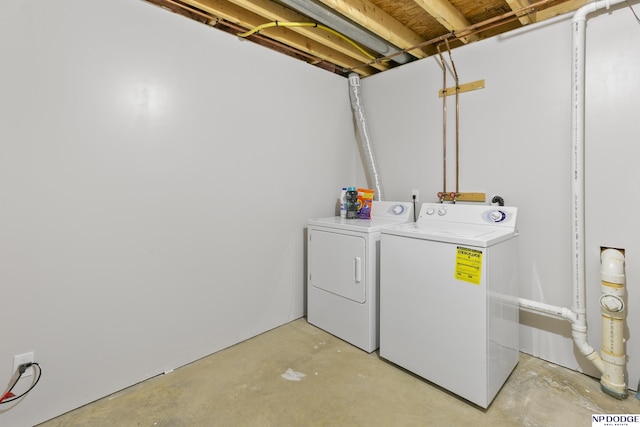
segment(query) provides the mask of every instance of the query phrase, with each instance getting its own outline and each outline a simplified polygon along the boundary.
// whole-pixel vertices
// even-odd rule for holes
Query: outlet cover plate
[[[34,352],[30,352],[21,354],[18,355],[14,355],[13,362],[13,373],[15,374],[21,364],[26,363],[30,363],[34,362]],[[23,373],[21,378],[32,377],[34,368],[30,367]]]

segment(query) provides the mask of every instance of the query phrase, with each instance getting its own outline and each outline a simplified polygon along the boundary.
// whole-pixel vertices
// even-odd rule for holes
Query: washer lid
[[[511,238],[518,234],[514,228],[497,227],[466,224],[447,223],[435,224],[407,223],[386,226],[381,229],[382,234],[393,235],[447,243],[460,244],[479,247],[487,247]]]

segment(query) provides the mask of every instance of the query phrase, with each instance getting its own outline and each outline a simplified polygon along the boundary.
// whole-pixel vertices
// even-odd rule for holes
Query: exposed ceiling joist
[[[556,6],[537,11],[536,14],[536,22],[541,22],[559,15],[574,11],[578,9],[584,5],[590,2],[592,0],[570,0],[568,1],[562,2]]]
[[[414,0],[415,2],[437,20],[443,27],[452,32],[461,30],[471,25],[464,15],[447,0]],[[478,40],[478,36],[474,35],[460,38],[463,43],[467,43]]]
[[[425,41],[425,39],[412,31],[397,20],[370,1],[364,0],[319,0],[324,4],[344,16],[398,47],[404,49],[417,45]],[[418,58],[423,58],[428,55],[420,49],[416,49],[408,52],[412,55]]]
[[[516,10],[524,8],[530,5],[528,0],[506,0],[507,4],[509,5],[512,10]],[[533,12],[529,12],[527,13],[523,13],[518,15],[519,20],[522,25],[526,25],[534,22],[530,17]]]
[[[278,27],[264,30],[270,37],[283,43],[327,61],[332,62],[343,68],[350,68],[371,60],[349,44],[337,37],[314,28]],[[263,0],[184,0],[185,3],[250,29],[269,22],[279,21],[284,22],[297,22],[306,21],[307,18],[279,5],[273,5],[271,1]],[[361,75],[366,76],[376,72],[363,69],[358,69]],[[381,71],[389,67],[382,63],[374,67]]]
[[[561,14],[573,12],[590,0],[333,0],[142,0],[166,8],[201,23],[207,23],[235,35],[259,28],[260,32],[247,36],[250,40],[296,58],[345,76],[352,70],[364,77],[388,70],[411,58],[421,59],[436,53],[436,44],[448,39],[453,50],[459,45],[490,37],[536,22],[541,22]],[[368,40],[355,43],[354,38],[361,38],[360,27],[386,45],[385,51]],[[322,22],[320,18],[337,26],[346,23],[343,27],[355,31],[348,35]],[[313,11],[308,8],[311,3],[315,7]],[[292,26],[302,22],[305,26]],[[322,15],[317,14],[318,7]]]

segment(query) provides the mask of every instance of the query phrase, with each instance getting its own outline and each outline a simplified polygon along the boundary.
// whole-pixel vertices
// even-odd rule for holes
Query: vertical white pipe
[[[623,299],[624,293],[624,273],[617,275],[611,271],[613,263],[624,263],[624,256],[617,250],[604,250],[602,264],[601,305],[603,344],[602,356],[587,342],[586,303],[585,255],[584,156],[585,138],[584,134],[585,112],[586,26],[587,15],[603,8],[624,2],[627,0],[606,0],[589,3],[576,11],[572,21],[572,78],[571,82],[572,110],[571,123],[572,153],[572,183],[571,188],[572,210],[572,310],[522,298],[518,299],[519,308],[548,316],[567,320],[572,323],[572,335],[574,343],[580,352],[602,373],[601,386],[604,392],[620,399],[627,398],[627,387],[624,381],[624,371],[626,360],[624,349],[624,326],[625,312]],[[614,255],[607,251],[615,251]]]
[[[585,251],[584,236],[585,232],[584,181],[584,154],[585,138],[584,133],[585,111],[585,75],[586,53],[586,25],[587,15],[611,5],[624,2],[625,0],[608,0],[589,3],[576,11],[572,21],[572,52],[573,56],[572,65],[572,184],[572,241],[572,258],[573,262],[572,277],[573,309],[580,318],[585,316],[586,307],[585,298],[586,291],[584,255]]]
[[[584,260],[584,173],[583,169],[584,163],[584,115],[585,93],[584,89],[585,77],[586,15],[591,12],[594,4],[590,3],[577,11],[572,20],[572,115],[571,119],[572,127],[572,167],[571,171],[572,177],[571,193],[572,197],[572,249],[571,258],[573,262],[572,275],[572,311],[584,317],[585,306],[584,294],[585,284],[584,275],[585,271]]]
[[[580,8],[575,14],[572,21],[572,150],[572,225],[572,286],[573,302],[572,309],[576,315],[576,320],[572,326],[572,334],[576,345],[585,356],[594,363],[601,372],[609,371],[609,360],[603,361],[601,357],[587,341],[586,306],[585,298],[586,294],[585,267],[585,243],[584,168],[584,154],[585,138],[584,134],[585,114],[585,75],[586,53],[586,25],[587,15],[604,8],[627,0],[607,0],[605,1],[595,1]],[[609,391],[603,387],[604,392]]]

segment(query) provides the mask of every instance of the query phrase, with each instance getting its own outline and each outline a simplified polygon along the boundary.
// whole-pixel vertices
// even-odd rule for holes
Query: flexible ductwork
[[[364,158],[368,183],[369,187],[375,190],[374,199],[380,201],[384,200],[384,194],[381,180],[374,154],[370,137],[366,118],[362,104],[360,93],[360,79],[357,73],[350,73],[349,78],[350,96],[351,104],[358,132],[360,144]]]

